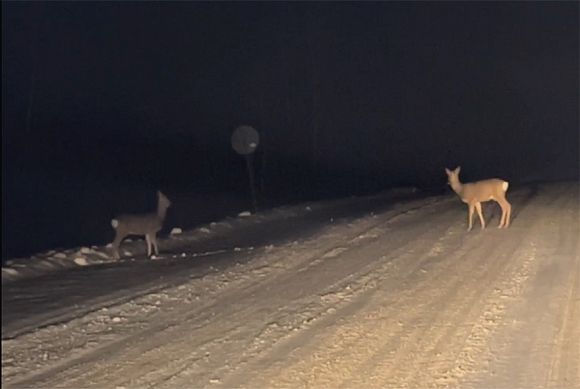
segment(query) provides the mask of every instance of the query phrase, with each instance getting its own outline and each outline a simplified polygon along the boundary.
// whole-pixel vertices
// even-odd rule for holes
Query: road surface
[[[163,288],[137,293],[128,292],[118,303],[84,309],[52,325],[33,328],[2,340],[2,379],[4,387],[129,388],[205,387],[210,388],[347,387],[580,388],[580,224],[578,183],[554,183],[511,188],[508,197],[513,207],[512,227],[504,231],[496,228],[500,208],[494,205],[483,207],[490,227],[466,232],[467,207],[454,195],[424,198],[362,212],[351,218],[319,219],[317,227],[305,233],[299,217],[281,220],[287,230],[284,239],[268,244],[267,233],[261,232],[263,241],[250,250],[240,249],[221,254],[224,265],[202,274],[195,267],[174,265],[180,272],[167,272]],[[135,272],[155,266],[142,262]],[[25,298],[21,309],[32,306]],[[108,277],[116,279],[113,265]],[[32,323],[36,314],[29,309]]]

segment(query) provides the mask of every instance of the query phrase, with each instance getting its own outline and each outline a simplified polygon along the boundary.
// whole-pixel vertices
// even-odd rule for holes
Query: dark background
[[[261,133],[261,144],[254,158],[261,206],[373,192],[400,185],[442,189],[446,179],[443,169],[461,164],[463,181],[498,176],[515,184],[533,180],[577,179],[579,158],[579,6],[577,2],[290,3],[108,2],[13,2],[2,2],[2,155],[3,258],[30,254],[50,247],[105,243],[113,238],[109,219],[120,211],[139,212],[154,208],[156,188],[163,189],[174,202],[167,224],[189,227],[248,209],[249,195],[244,160],[230,149],[230,134],[240,124],[252,125]]]

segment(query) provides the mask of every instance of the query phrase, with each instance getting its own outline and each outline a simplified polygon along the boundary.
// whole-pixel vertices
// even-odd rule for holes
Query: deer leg
[[[468,207],[468,230],[466,231],[471,231],[473,224],[473,214],[475,210],[475,206],[473,204],[469,204]]]
[[[506,200],[504,200],[505,202],[506,216],[504,222],[504,228],[505,228],[509,227],[510,223],[511,213],[511,204]]]
[[[502,210],[502,216],[498,228],[507,228],[509,225],[511,213],[511,207],[510,203],[506,200],[505,199],[501,199],[498,203],[500,206]]]
[[[154,251],[155,255],[159,255],[158,243],[157,241],[156,234],[153,234],[151,239],[152,241]]]
[[[498,203],[502,211],[500,221],[498,227],[499,228],[503,228],[504,226],[506,215],[506,209],[504,204],[500,201],[498,201]]]
[[[116,233],[115,239],[112,243],[113,251],[113,255],[116,260],[120,259],[119,248],[121,243],[125,237],[126,235],[122,233],[117,230]]]
[[[150,257],[151,255],[152,249],[152,245],[151,238],[149,234],[146,234],[145,237],[147,245],[147,256]]]
[[[476,208],[480,221],[482,230],[483,228],[484,230],[486,226],[484,217],[483,216],[482,211],[482,207],[480,202],[479,202],[475,204],[475,208]]]

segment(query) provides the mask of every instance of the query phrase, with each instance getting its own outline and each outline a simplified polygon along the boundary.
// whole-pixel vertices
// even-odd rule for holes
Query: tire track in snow
[[[438,251],[441,251],[443,246],[447,250],[455,250],[459,247],[461,247],[462,242],[458,240],[458,236],[454,237],[454,243],[457,247],[446,247],[445,244],[440,243],[447,239],[449,231],[457,230],[457,226],[455,225],[445,232],[443,237],[439,238],[433,245],[422,249],[426,254],[426,259],[424,260],[412,262],[410,260],[424,257],[418,252],[408,253],[400,258],[403,263],[407,262],[407,267],[412,263],[413,266],[411,271],[400,269],[396,269],[397,273],[401,275],[402,282],[406,283],[409,278],[412,278],[412,274],[417,272],[425,265],[432,261],[434,256],[436,256]],[[434,273],[430,269],[429,273],[430,279],[438,277],[442,273],[446,272],[449,268],[454,266],[453,261],[446,261],[447,266],[444,268],[436,268],[438,273]],[[471,241],[472,246],[465,246],[459,251],[460,259],[456,261],[459,263],[463,263],[463,257],[465,253],[470,251],[473,247],[481,244],[476,240]],[[350,350],[350,355],[352,355],[352,344],[342,343],[337,352],[340,353],[345,349]],[[394,305],[396,310],[405,310],[405,303],[397,302],[389,302]],[[237,383],[230,380],[225,383],[224,387],[231,386],[237,386]],[[259,383],[251,383],[250,386],[255,386],[272,385],[272,383],[265,384],[261,382]],[[410,321],[421,318],[419,313],[413,317],[407,320]],[[426,239],[427,242],[431,242],[435,240],[432,235],[429,239]],[[384,269],[375,269],[375,273],[382,273]],[[299,345],[303,343],[300,339],[293,342]],[[390,284],[389,287],[393,287],[393,280],[389,280]],[[309,336],[306,332],[302,337],[306,338]],[[336,345],[336,341],[332,341],[328,343],[331,344]],[[348,361],[348,365],[352,365],[354,361]],[[330,373],[335,375],[336,368]],[[368,297],[365,293],[361,298],[366,298]],[[423,238],[419,238],[414,241],[421,241]],[[366,331],[354,332],[363,334]],[[435,231],[438,233],[443,230],[439,229]],[[346,307],[345,310],[351,310],[350,307]],[[344,315],[345,313],[341,311],[339,315]],[[354,312],[349,312],[348,316],[352,315]],[[464,232],[460,232],[460,236],[462,236]],[[272,374],[277,377],[278,373]],[[331,317],[327,321],[333,320]],[[362,373],[359,368],[358,373]],[[375,284],[377,284],[377,280],[375,280]]]
[[[400,275],[402,271],[398,264],[414,258],[415,254],[409,254],[409,246],[403,246],[389,255],[384,256],[362,270],[332,285],[320,293],[322,297],[331,296],[332,305],[331,309],[322,309],[315,317],[310,317],[307,323],[299,328],[297,332],[288,333],[271,345],[271,349],[266,349],[261,353],[248,355],[249,361],[234,370],[242,371],[247,370],[253,371],[253,367],[262,366],[271,362],[265,362],[263,358],[268,358],[273,353],[287,354],[301,345],[310,334],[343,316],[349,316],[354,314],[363,307],[356,303],[362,301],[370,294],[374,293],[382,272],[391,270],[397,273],[392,275],[400,282],[406,282],[406,278]],[[222,387],[235,387],[239,386],[240,377],[237,371],[233,371],[227,374],[232,376],[223,379]],[[419,272],[423,264],[408,262],[406,272],[411,273]],[[300,311],[290,309],[288,314],[295,314]],[[377,270],[377,262],[384,264]],[[251,386],[263,386],[253,382]],[[433,234],[431,230],[426,233]],[[305,304],[304,309],[308,310]],[[285,350],[280,353],[280,349]]]
[[[473,324],[471,330],[461,343],[456,341],[462,337],[455,336],[446,338],[445,345],[447,354],[454,348],[449,346],[455,344],[459,352],[450,368],[446,368],[422,381],[412,381],[416,384],[425,384],[432,380],[439,386],[462,386],[464,377],[478,371],[489,371],[487,361],[492,352],[489,348],[490,339],[495,336],[498,329],[510,326],[504,319],[509,307],[513,305],[514,299],[521,295],[529,280],[530,275],[537,264],[537,259],[534,246],[527,243],[537,234],[544,230],[543,221],[549,212],[545,212],[556,202],[562,201],[559,193],[546,199],[539,197],[533,200],[534,206],[530,212],[526,212],[525,217],[532,220],[526,226],[526,233],[520,237],[515,245],[510,241],[501,248],[508,254],[508,258],[494,260],[501,263],[505,260],[507,264],[490,273],[492,277],[477,285],[483,285],[482,289],[487,297],[481,299],[480,304],[474,306],[473,315],[468,316],[462,321]],[[539,214],[535,213],[539,208]],[[423,362],[428,363],[428,359]]]
[[[276,353],[287,355],[298,351],[296,356],[291,359],[302,360],[309,357],[309,355],[302,356],[299,348],[305,344],[307,339],[312,337],[311,331],[315,333],[323,328],[332,329],[337,321],[344,317],[348,317],[357,314],[360,310],[364,308],[364,301],[376,292],[377,284],[376,279],[372,288],[364,291],[357,296],[356,300],[344,303],[334,314],[326,316],[319,322],[315,322],[313,327],[307,328],[296,336],[292,336],[277,347],[283,349],[283,353],[278,350],[271,350]],[[337,355],[342,355],[346,349],[352,357],[354,347],[359,339],[358,335],[365,336],[363,331],[354,331],[349,327],[344,332],[354,334],[354,336],[341,336],[336,341],[328,342],[333,345],[331,351],[335,351]],[[247,383],[243,383],[242,386],[252,387],[255,386],[277,386],[266,380],[262,381]],[[222,387],[238,386],[240,377],[227,379]],[[268,354],[252,364],[256,367],[267,364]],[[275,376],[279,379],[280,370],[273,368],[274,372],[269,375],[271,380]],[[321,345],[322,339],[309,344],[313,348]],[[415,255],[402,255],[397,258],[403,260],[410,259]],[[285,368],[288,368],[289,360],[284,360],[279,363]],[[409,272],[414,273],[423,265],[420,263]],[[291,385],[296,385],[296,382],[281,382],[282,386]],[[341,369],[334,365],[333,368],[333,374],[337,374]],[[401,326],[396,334],[399,335],[403,333]],[[397,304],[401,301],[390,301],[391,304]],[[334,355],[325,359],[334,359]],[[297,364],[290,364],[290,369]],[[398,273],[403,270],[395,268]],[[399,281],[403,283],[405,279],[401,278]],[[354,361],[349,361],[349,365],[354,363]],[[316,359],[321,360],[320,355]],[[311,363],[308,360],[305,364]],[[385,265],[381,270],[385,270]]]
[[[402,331],[396,329],[396,320],[390,325],[385,324],[389,319],[387,318],[378,324],[380,329],[375,341],[364,344],[364,338],[372,337],[378,330],[366,327],[362,324],[356,322],[354,325],[360,324],[358,328],[349,327],[343,324],[341,328],[346,335],[351,334],[350,338],[347,336],[339,336],[326,341],[330,350],[328,355],[324,355],[325,350],[317,351],[316,346],[309,347],[309,349],[314,349],[313,354],[318,353],[308,360],[308,351],[298,353],[297,359],[301,361],[303,367],[294,369],[285,367],[286,372],[285,376],[290,377],[288,381],[281,380],[280,371],[276,371],[270,376],[276,378],[277,382],[267,381],[250,382],[247,387],[257,386],[290,386],[303,385],[307,383],[310,385],[337,386],[340,381],[335,378],[340,375],[341,369],[337,364],[336,359],[341,356],[344,358],[344,365],[350,367],[350,371],[356,370],[357,377],[368,377],[368,371],[362,370],[357,363],[357,357],[352,355],[356,353],[353,348],[359,341],[363,343],[363,347],[369,347],[375,350],[375,354],[371,353],[371,357],[368,361],[380,354],[388,354],[388,349],[393,346],[393,343],[387,344],[378,352],[375,344],[383,338],[380,333],[387,333],[391,332],[390,337],[395,343],[402,337]],[[461,310],[459,313],[454,310],[456,303],[449,307],[449,303],[446,310],[441,310],[436,316],[438,317],[447,315],[448,318],[452,314],[459,319],[463,319],[464,325],[460,326],[463,330],[463,340],[467,337],[481,311],[484,317],[489,318],[489,314],[481,304],[473,304],[474,300],[482,299],[483,294],[490,296],[491,290],[491,300],[494,300],[493,292],[495,289],[489,287],[489,285],[483,285],[483,287],[472,294],[471,298],[466,300],[461,293],[459,295],[463,300],[462,309],[470,311],[471,321],[461,317]],[[412,354],[407,350],[402,354],[405,358],[399,360],[404,362],[398,366],[399,370],[403,372],[403,379],[417,373],[422,373],[429,364],[433,355],[425,354],[421,348],[421,352]],[[518,263],[512,263],[506,258],[501,257],[493,262],[494,268],[488,268],[483,280],[501,282],[506,279],[510,279],[510,275],[518,269]],[[385,313],[379,314],[373,312],[369,313],[379,317],[387,315],[398,317],[403,317],[404,321],[408,322],[421,317],[422,313],[419,313],[414,316],[404,316],[409,314],[405,309],[406,303],[401,303]],[[448,341],[452,341],[457,332],[453,323],[449,325],[444,320],[435,332],[447,327],[447,331],[443,333],[443,336],[439,336],[439,346]],[[421,340],[434,334],[428,331],[434,327],[430,324],[432,321],[432,316],[427,316],[428,323],[421,329],[415,331],[413,341]],[[383,386],[387,383],[397,386],[401,386],[401,381],[390,381],[380,380],[389,375],[388,370],[376,365],[376,361],[370,364],[375,366],[377,369],[381,369],[384,374],[379,375],[373,383]],[[506,251],[508,255],[514,252],[518,246],[518,242],[512,242],[507,246],[497,246],[502,250]],[[453,261],[447,261],[448,265],[453,262],[461,264],[466,263],[470,266],[473,263],[466,262],[464,258],[454,258]],[[349,381],[348,373],[345,378],[346,386],[360,386],[357,381]],[[455,354],[456,356],[464,345],[461,341],[456,342]],[[459,284],[468,289],[472,285],[464,282],[465,280],[459,280]],[[481,263],[486,261],[486,255],[482,255],[481,251],[478,260]],[[321,376],[326,371],[329,376],[329,381],[322,380]],[[432,375],[427,374],[426,380],[422,383],[434,383],[431,381]],[[309,367],[312,374],[304,379],[304,370],[308,371]],[[449,289],[458,291],[457,284],[448,285]],[[446,370],[440,373],[440,379],[445,379],[445,375],[449,374]],[[412,369],[404,363],[415,362],[415,368]],[[427,347],[434,351],[437,347],[437,343],[434,348],[429,342]],[[452,360],[451,367],[455,366],[453,355],[447,359]],[[449,382],[440,381],[440,385],[447,386]],[[440,304],[436,301],[432,304],[437,307]],[[367,356],[369,353],[364,350],[361,352]],[[462,271],[457,274],[470,274]],[[526,239],[526,235],[520,239],[520,241]],[[457,297],[459,292],[456,293],[450,292]],[[363,381],[368,386],[369,380]],[[464,289],[462,293],[469,295]],[[397,310],[401,310],[402,314],[398,314]],[[299,381],[300,377],[303,377],[303,381]],[[382,357],[375,358],[380,361]],[[303,337],[308,338],[307,333]],[[346,343],[345,339],[351,341]],[[231,382],[227,381],[226,386]],[[418,386],[411,383],[411,386]],[[438,247],[437,243],[433,247]],[[346,354],[344,350],[349,350]],[[447,300],[444,298],[439,301]],[[357,338],[356,334],[361,335]],[[334,354],[330,353],[334,350]]]
[[[570,299],[574,292],[574,279],[580,270],[579,263],[578,238],[579,234],[578,201],[569,189],[564,195],[560,195],[555,202],[539,204],[545,209],[539,220],[544,225],[531,232],[528,242],[528,252],[521,255],[522,269],[521,277],[527,277],[527,282],[520,285],[518,289],[512,287],[511,310],[505,312],[504,318],[505,326],[499,327],[494,337],[483,353],[484,359],[489,367],[490,375],[479,374],[464,382],[469,385],[477,387],[488,386],[501,388],[522,387],[571,387],[580,385],[578,374],[578,345],[580,341],[578,334],[580,328],[578,310],[570,306]],[[560,360],[564,366],[574,366],[562,375],[558,373]]]
[[[326,342],[330,348],[319,352],[315,360],[307,359],[309,355],[297,357],[301,361],[295,371],[291,369],[285,376],[289,376],[289,381],[284,381],[279,372],[273,375],[281,385],[271,382],[264,383],[265,386],[293,386],[303,384],[292,381],[295,377],[299,377],[305,366],[312,365],[315,369],[305,381],[324,386],[337,386],[339,382],[334,381],[340,372],[344,373],[342,385],[348,387],[359,387],[369,382],[362,383],[352,380],[350,374],[354,373],[358,376],[368,377],[376,369],[378,361],[383,360],[390,350],[395,350],[400,356],[395,360],[399,365],[410,362],[403,357],[410,359],[416,357],[412,349],[412,343],[420,341],[429,334],[430,325],[423,320],[426,311],[435,311],[434,315],[427,317],[430,323],[449,313],[439,309],[442,303],[448,301],[459,293],[458,286],[465,282],[458,276],[451,278],[452,285],[432,290],[433,280],[437,279],[459,264],[465,267],[470,267],[474,264],[465,260],[471,250],[481,243],[479,237],[475,237],[470,243],[457,252],[456,256],[443,262],[433,269],[422,279],[413,281],[414,286],[404,293],[405,297],[392,301],[388,301],[388,307],[368,314],[384,318],[384,322],[373,321],[372,326],[381,328],[367,328],[368,322],[359,323],[358,321],[338,328],[334,338]],[[377,289],[391,290],[395,289],[391,279],[385,285],[378,284]],[[327,365],[328,383],[322,377],[321,365]],[[421,268],[428,260],[420,261],[411,274]],[[430,297],[418,302],[416,295],[427,295]],[[375,341],[370,344],[365,340],[370,336],[374,336]],[[403,280],[408,280],[413,275],[405,274]],[[379,335],[387,331],[391,335],[387,337]],[[454,315],[461,316],[462,312],[453,311]],[[427,253],[433,248],[428,247],[423,250]],[[465,308],[469,309],[471,305],[467,304]],[[264,386],[259,382],[256,386]],[[249,387],[255,386],[252,382]],[[298,340],[298,344],[304,343]],[[345,354],[344,350],[350,350]],[[342,359],[342,363],[336,362]]]
[[[411,387],[419,387],[433,385],[447,387],[464,386],[465,382],[460,379],[476,371],[485,372],[487,367],[486,360],[492,355],[489,345],[490,340],[497,335],[497,330],[510,326],[504,319],[508,309],[522,293],[529,281],[529,277],[537,263],[534,247],[529,247],[526,243],[536,235],[544,231],[543,222],[548,215],[551,204],[540,199],[536,204],[536,208],[542,209],[543,213],[537,215],[531,214],[532,222],[526,225],[531,231],[521,239],[521,245],[509,245],[516,248],[508,266],[503,266],[500,273],[493,277],[494,272],[489,273],[493,276],[484,282],[474,285],[483,285],[488,288],[487,299],[482,299],[481,304],[474,304],[474,309],[458,322],[468,324],[468,326],[461,325],[456,331],[451,330],[447,336],[440,339],[440,347],[446,351],[440,355],[444,362],[439,371],[429,372],[429,369],[421,369],[421,365],[425,367],[433,367],[436,356],[430,355],[424,348],[415,356],[409,360],[405,368],[408,372],[404,380]],[[464,342],[460,342],[464,328],[472,328]],[[509,387],[518,386],[516,381],[511,380]],[[456,310],[457,303],[447,305]],[[501,249],[512,252],[505,244]],[[459,357],[453,359],[453,355],[459,355],[455,350],[460,350]],[[522,387],[530,386],[521,381]],[[562,198],[558,198],[553,202],[561,202]],[[417,369],[411,368],[416,363]],[[488,375],[482,372],[483,377]],[[489,380],[485,385],[489,386]]]
[[[577,269],[572,273],[572,286],[566,300],[564,313],[554,345],[555,350],[553,352],[555,358],[548,374],[546,386],[555,388],[571,386],[576,383],[580,383],[580,327],[578,324],[578,317],[580,317],[580,244],[578,244],[576,250],[576,257],[572,264],[572,269]]]
[[[535,208],[539,211],[532,216],[534,224],[523,247],[514,255],[514,259],[519,266],[515,274],[499,285],[495,298],[489,301],[488,305],[495,304],[496,309],[490,317],[482,317],[469,340],[474,347],[473,356],[469,364],[477,373],[463,379],[460,384],[469,387],[496,387],[500,388],[523,387],[546,387],[546,378],[553,360],[558,356],[547,347],[553,340],[559,324],[555,319],[564,305],[554,303],[562,299],[557,296],[571,289],[571,283],[561,282],[570,278],[549,270],[553,267],[553,248],[560,235],[577,241],[577,232],[554,229],[550,225],[564,222],[577,205],[572,200],[570,186],[562,186],[563,190],[554,186],[552,196],[540,200]],[[486,337],[479,336],[477,331],[486,333]]]
[[[557,334],[555,338],[553,354],[555,357],[549,371],[546,381],[546,386],[555,388],[571,386],[575,383],[580,384],[580,326],[578,322],[580,315],[580,241],[578,237],[580,233],[580,198],[577,191],[572,207],[576,206],[576,212],[571,213],[568,217],[572,223],[560,223],[560,239],[557,252],[558,258],[570,258],[570,264],[566,263],[570,276],[566,284],[571,286],[563,304],[565,308],[560,319]],[[569,225],[575,226],[575,231],[567,231]]]

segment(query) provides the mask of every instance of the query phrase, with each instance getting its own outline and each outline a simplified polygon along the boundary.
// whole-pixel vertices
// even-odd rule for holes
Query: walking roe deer
[[[461,168],[460,166],[452,171],[445,168],[448,178],[448,183],[461,199],[465,203],[468,205],[468,231],[471,231],[473,224],[473,214],[476,209],[481,223],[482,230],[486,227],[482,211],[481,203],[493,200],[499,204],[502,210],[502,214],[498,228],[506,228],[510,226],[511,209],[511,205],[505,198],[509,185],[507,181],[500,179],[490,179],[464,184],[460,182],[459,175]]]
[[[113,242],[112,241],[113,252],[115,259],[120,259],[119,248],[122,241],[129,235],[134,235],[145,236],[147,244],[147,254],[150,258],[153,252],[158,256],[159,252],[156,235],[162,228],[166,216],[167,210],[171,204],[170,200],[161,192],[157,190],[158,203],[156,212],[141,214],[130,214],[120,215],[111,220],[111,224],[117,233]]]

